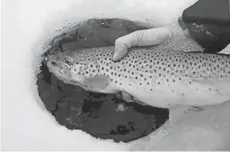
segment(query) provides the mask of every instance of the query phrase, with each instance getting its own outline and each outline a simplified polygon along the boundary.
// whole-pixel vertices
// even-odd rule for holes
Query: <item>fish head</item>
[[[57,53],[59,54],[49,56],[47,60],[47,66],[50,72],[54,74],[57,78],[68,84],[73,84],[81,86],[82,82],[88,77],[88,72],[86,72],[88,63],[82,57],[75,54],[67,51],[68,52]]]

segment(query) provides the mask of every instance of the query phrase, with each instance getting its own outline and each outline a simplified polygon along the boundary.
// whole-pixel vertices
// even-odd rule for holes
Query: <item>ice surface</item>
[[[216,110],[215,115],[217,121],[221,121],[220,126],[222,128],[214,132],[212,129],[214,120],[209,121],[205,124],[204,119],[209,118],[212,109],[208,109],[204,115],[197,120],[195,114],[188,115],[191,119],[186,119],[179,124],[179,129],[174,129],[170,138],[162,138],[163,134],[158,132],[148,137],[129,144],[119,143],[115,143],[110,140],[102,140],[96,139],[85,133],[79,130],[71,131],[60,125],[53,118],[43,107],[38,97],[35,83],[36,78],[34,73],[36,66],[39,62],[38,56],[44,51],[49,41],[57,32],[60,27],[67,26],[66,23],[70,22],[74,23],[84,19],[95,17],[115,17],[147,22],[153,25],[165,25],[177,19],[185,8],[192,4],[197,0],[100,0],[12,0],[2,0],[2,49],[1,53],[2,57],[2,82],[1,113],[2,149],[5,150],[116,150],[143,149],[147,150],[151,149],[176,148],[183,149],[187,140],[191,148],[208,147],[209,141],[196,143],[192,142],[198,139],[203,141],[215,139],[217,144],[230,143],[230,136],[226,129],[229,125],[229,118],[225,117],[227,109],[230,108],[229,104],[223,106],[218,109],[223,112],[221,113]],[[197,137],[197,135],[203,133],[205,129],[207,136]],[[195,128],[193,126],[194,122],[198,124],[204,123],[204,126],[200,125]],[[218,119],[223,116],[226,120]],[[187,130],[190,126],[190,131]]]

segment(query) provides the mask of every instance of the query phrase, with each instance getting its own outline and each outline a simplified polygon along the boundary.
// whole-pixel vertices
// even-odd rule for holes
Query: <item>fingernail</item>
[[[119,60],[119,53],[115,52],[113,56],[113,61],[115,61]]]

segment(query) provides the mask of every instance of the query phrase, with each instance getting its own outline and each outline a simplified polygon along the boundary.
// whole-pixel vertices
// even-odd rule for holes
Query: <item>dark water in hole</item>
[[[41,67],[41,71],[37,76],[37,82],[39,95],[45,106],[52,114],[60,124],[70,129],[80,129],[90,134],[95,137],[103,139],[113,139],[118,142],[121,141],[127,142],[147,135],[159,128],[168,118],[168,110],[156,108],[148,106],[143,106],[136,103],[127,103],[123,100],[118,98],[113,94],[101,94],[89,92],[86,91],[77,86],[66,84],[56,78],[53,74],[49,73],[44,60]],[[117,38],[137,30],[146,29],[147,27],[130,21],[118,19],[92,19],[77,25],[61,35],[54,38],[55,39],[51,42],[52,48],[45,53],[44,56],[62,51],[66,51],[68,49],[72,49],[92,47],[112,46]]]

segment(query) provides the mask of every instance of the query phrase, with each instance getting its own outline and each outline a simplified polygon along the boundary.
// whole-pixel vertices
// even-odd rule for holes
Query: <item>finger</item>
[[[118,38],[115,42],[115,51],[112,59],[113,61],[117,61],[121,59],[126,55],[128,51],[128,47],[126,43],[125,42],[125,38],[123,37]]]
[[[124,92],[121,92],[122,96],[122,99],[126,101],[127,102],[135,102],[133,99],[133,97],[131,95]]]
[[[157,45],[170,38],[171,38],[172,34],[172,31],[167,27],[158,27],[160,28],[155,28],[144,30],[137,31],[132,34],[134,34],[133,39],[133,45],[136,46],[146,46]]]
[[[149,105],[139,100],[135,97],[133,97],[133,100],[137,103],[143,106],[146,106]]]
[[[115,98],[122,99],[122,96],[120,92],[114,95],[117,97]]]

